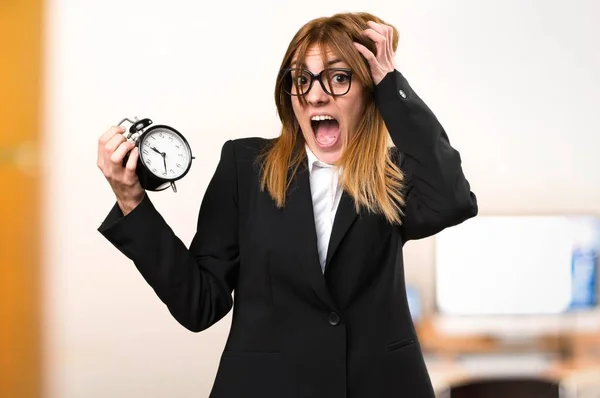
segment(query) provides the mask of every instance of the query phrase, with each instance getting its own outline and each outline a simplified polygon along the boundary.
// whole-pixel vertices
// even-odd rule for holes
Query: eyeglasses
[[[325,69],[316,75],[305,69],[292,68],[283,69],[281,73],[283,79],[282,86],[286,93],[293,96],[305,96],[311,89],[315,80],[318,80],[323,90],[330,96],[342,96],[348,93],[351,87],[352,75],[352,70],[345,68],[331,68]]]

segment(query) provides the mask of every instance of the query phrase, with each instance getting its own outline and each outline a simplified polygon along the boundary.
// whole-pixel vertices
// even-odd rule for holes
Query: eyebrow
[[[330,66],[335,64],[344,62],[344,61],[338,58],[336,58],[328,61],[326,66]],[[295,66],[298,63],[295,61],[293,61],[290,66],[291,67]]]

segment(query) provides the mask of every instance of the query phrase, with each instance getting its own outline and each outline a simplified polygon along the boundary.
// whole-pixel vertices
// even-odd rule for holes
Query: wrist
[[[373,76],[373,80],[376,87],[377,86],[389,75],[393,72],[395,72],[395,69],[391,69],[393,70],[381,71],[377,76]]]
[[[137,207],[142,201],[144,197],[144,193],[139,197],[133,198],[129,198],[121,199],[117,198],[117,203],[123,214],[125,216],[127,215]]]

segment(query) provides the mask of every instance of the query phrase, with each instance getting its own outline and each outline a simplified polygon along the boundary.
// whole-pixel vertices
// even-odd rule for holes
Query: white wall
[[[189,175],[178,184],[179,193],[164,192],[152,195],[154,202],[185,243],[192,239],[199,202],[218,160],[219,150],[225,139],[248,136],[276,136],[278,128],[272,92],[279,62],[293,34],[307,19],[340,11],[363,10],[374,12],[400,28],[401,40],[397,59],[401,70],[438,116],[463,157],[465,172],[479,198],[481,213],[600,212],[600,156],[600,133],[596,116],[600,86],[600,3],[594,0],[563,1],[549,0],[456,1],[434,0],[420,1],[306,0],[301,3],[273,1],[227,2],[111,0],[88,2],[77,0],[47,0],[46,57],[45,171],[46,175],[45,358],[46,398],[147,397],[207,397],[229,325],[229,317],[201,335],[188,332],[177,324],[128,260],[95,231],[113,203],[112,192],[95,165],[97,137],[122,117],[145,116],[180,129],[188,137],[197,158]],[[427,309],[431,307],[433,296],[433,257],[432,238],[406,246],[407,279],[422,289]]]

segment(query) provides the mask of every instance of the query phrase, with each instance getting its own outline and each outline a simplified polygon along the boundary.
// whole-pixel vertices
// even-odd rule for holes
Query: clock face
[[[180,134],[167,128],[155,128],[147,132],[142,138],[139,149],[140,151],[140,160],[146,167],[150,171],[156,176],[166,180],[176,180],[185,174],[189,168],[192,159],[190,147]]]

